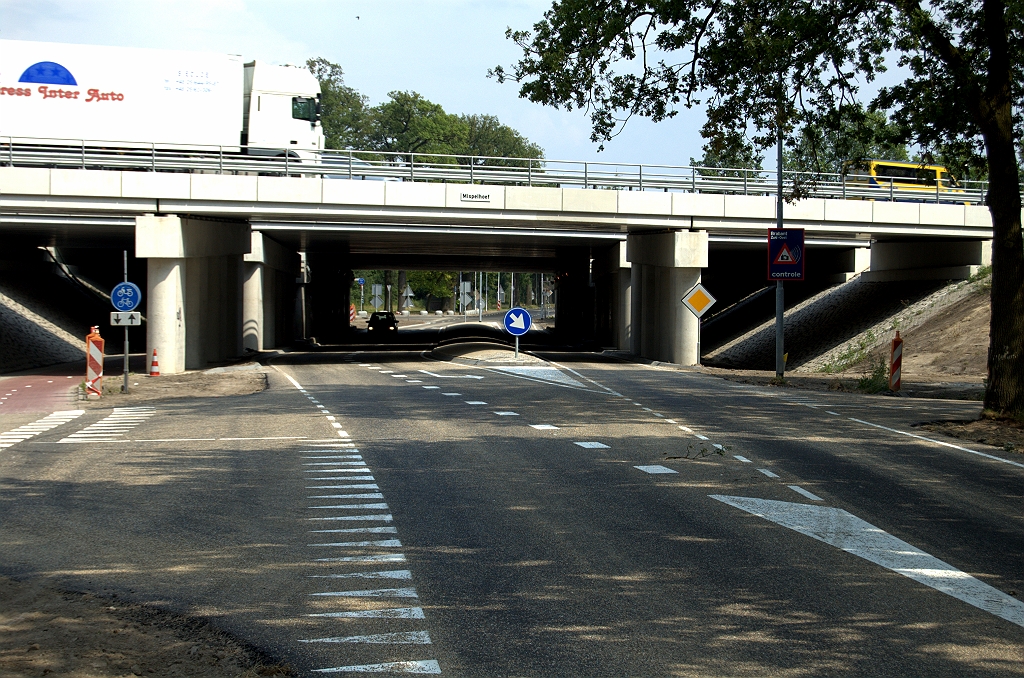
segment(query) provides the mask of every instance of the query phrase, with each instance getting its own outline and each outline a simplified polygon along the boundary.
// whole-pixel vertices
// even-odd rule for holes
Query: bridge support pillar
[[[243,296],[243,320],[242,333],[243,349],[259,351],[276,347],[290,340],[292,334],[290,330],[295,281],[299,274],[299,254],[290,251],[262,233],[252,231],[250,252],[244,255],[245,277]]]
[[[683,295],[700,281],[701,269],[708,266],[708,240],[706,232],[675,231],[651,234],[629,234],[627,241],[627,258],[632,266],[631,289],[631,325],[633,329],[631,345],[633,352],[645,358],[683,365],[692,365],[698,362],[699,325],[697,320],[681,302]]]
[[[240,354],[242,350],[243,255],[251,249],[248,223],[218,221],[174,216],[146,216],[136,217],[136,258],[147,258],[147,361],[151,361],[154,348],[158,351],[161,373],[177,373],[189,369],[203,369],[209,363]]]

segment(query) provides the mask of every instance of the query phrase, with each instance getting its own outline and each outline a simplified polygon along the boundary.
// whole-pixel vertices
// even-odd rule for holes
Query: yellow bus
[[[945,167],[940,165],[924,165],[914,162],[869,159],[855,164],[848,164],[845,170],[847,183],[865,184],[873,187],[897,191],[914,191],[927,192],[933,195],[937,193],[964,193],[963,189]]]

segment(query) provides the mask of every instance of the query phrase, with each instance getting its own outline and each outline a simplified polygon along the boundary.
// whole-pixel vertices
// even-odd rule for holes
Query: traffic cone
[[[157,354],[157,351],[154,347],[151,365],[149,375],[151,377],[156,377],[160,376],[160,372]]]

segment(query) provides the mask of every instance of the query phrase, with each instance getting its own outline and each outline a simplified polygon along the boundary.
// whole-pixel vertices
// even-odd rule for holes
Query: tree
[[[703,147],[704,153],[703,158],[697,160],[691,157],[690,164],[696,167],[717,169],[701,169],[700,173],[705,176],[744,176],[743,170],[738,172],[736,168],[762,170],[763,156],[750,140],[741,132],[732,130],[725,134],[709,134],[705,131],[709,139]]]
[[[393,91],[389,93],[389,100],[373,109],[373,130],[370,137],[370,148],[383,152],[400,153],[453,154],[468,144],[468,128],[457,116],[446,113],[440,105],[429,101],[417,93]]]
[[[372,122],[367,98],[344,84],[342,67],[322,58],[312,58],[307,60],[307,67],[320,83],[321,89],[321,120],[326,141],[326,147],[330,149],[361,149],[368,148]]]
[[[859,89],[886,69],[885,58],[893,53],[911,75],[899,85],[881,88],[868,108],[887,112],[904,140],[932,153],[954,148],[985,164],[990,185],[987,201],[993,222],[992,316],[985,409],[1024,421],[1024,239],[1022,235],[1018,160],[1023,124],[1024,15],[1019,0],[892,0],[871,3],[863,0],[647,0],[557,0],[531,31],[507,31],[525,52],[509,73],[499,66],[491,71],[501,82],[508,78],[520,83],[520,96],[540,104],[590,110],[594,141],[608,140],[630,115],[642,115],[658,121],[673,117],[681,106],[705,105],[709,122],[722,132],[754,130],[753,144],[762,150],[773,145],[780,129],[792,149],[803,126],[838,132],[838,123],[862,106]]]
[[[488,115],[461,115],[460,120],[467,128],[466,145],[458,150],[460,154],[475,156],[489,156],[489,159],[478,158],[476,162],[480,165],[525,166],[524,162],[517,160],[504,160],[505,158],[528,159],[543,159],[543,149],[538,145],[531,142],[516,130],[500,123],[497,117]]]
[[[889,122],[885,114],[878,111],[869,111],[859,106],[846,109],[826,126],[814,126],[804,125],[796,134],[791,147],[784,154],[784,169],[803,172],[839,174],[848,169],[848,165],[868,158],[906,161],[910,160],[905,143],[900,140],[900,131],[897,126]],[[931,162],[931,159],[919,158],[923,162]]]

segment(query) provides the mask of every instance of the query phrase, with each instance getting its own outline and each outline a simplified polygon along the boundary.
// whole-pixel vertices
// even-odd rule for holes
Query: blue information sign
[[[784,280],[804,281],[805,266],[804,247],[804,229],[769,229],[768,234],[768,279],[773,281]]]
[[[355,281],[358,285],[362,286],[366,283],[365,282],[364,278],[360,278],[362,277],[358,278]]]
[[[532,324],[532,319],[527,310],[519,307],[514,307],[507,312],[504,317],[504,328],[511,334],[516,337],[524,335],[530,328]]]
[[[131,282],[124,282],[119,284],[111,291],[111,300],[114,307],[117,311],[127,312],[135,310],[141,302],[142,297],[140,288]]]

